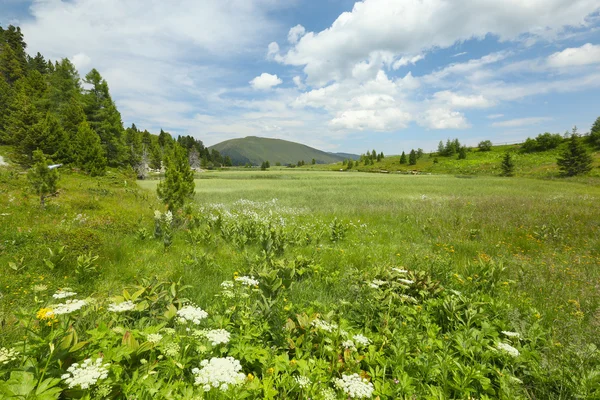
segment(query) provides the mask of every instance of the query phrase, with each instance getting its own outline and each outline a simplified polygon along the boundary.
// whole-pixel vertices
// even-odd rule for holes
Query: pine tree
[[[590,133],[588,139],[590,144],[593,146],[600,148],[600,117],[598,117],[591,128]]]
[[[502,171],[501,175],[509,177],[514,175],[514,172],[515,164],[510,153],[506,152],[502,160],[501,167]]]
[[[263,162],[262,162],[260,167],[262,171],[266,171],[267,168],[266,163],[264,160]]]
[[[574,128],[566,147],[557,160],[557,163],[562,176],[573,176],[586,173],[591,171],[593,160],[581,142],[581,140],[575,128]]]
[[[13,91],[7,81],[0,76],[0,144],[5,144],[9,143],[8,133],[6,129],[7,120],[12,100]]]
[[[74,139],[73,151],[76,164],[84,171],[93,176],[105,175],[107,160],[98,135],[94,132],[86,121],[85,121],[80,124],[77,134]]]
[[[400,158],[400,164],[406,164],[407,162],[407,158],[405,152],[403,151]]]
[[[151,146],[150,151],[150,168],[157,170],[160,170],[162,167],[162,156],[160,148],[157,143],[153,143]],[[207,166],[205,165],[202,167],[204,168]]]
[[[18,162],[24,165],[30,165],[33,151],[39,146],[40,128],[40,115],[33,103],[31,98],[27,94],[27,90],[23,81],[19,81],[15,88],[15,93],[10,104],[9,113],[5,121],[6,129],[5,139],[8,144],[14,144],[16,148],[16,158]]]
[[[347,167],[346,169],[348,170],[352,169],[354,165],[353,160],[349,159],[351,160],[348,160]]]
[[[28,179],[33,189],[40,198],[40,202],[41,206],[45,206],[45,199],[50,195],[56,193],[56,184],[59,178],[57,169],[49,169],[47,160],[44,154],[41,150],[34,150],[33,157],[34,165],[28,172]]]
[[[414,149],[410,151],[409,158],[409,165],[416,165],[417,163],[417,155]]]
[[[467,147],[465,146],[463,146],[459,148],[458,155],[458,159],[466,159],[467,157]]]
[[[186,152],[179,144],[175,143],[172,149],[169,150],[166,157],[166,164],[165,179],[158,184],[157,191],[158,195],[171,211],[175,211],[183,207],[185,200],[193,196],[195,187],[193,173],[189,165]]]

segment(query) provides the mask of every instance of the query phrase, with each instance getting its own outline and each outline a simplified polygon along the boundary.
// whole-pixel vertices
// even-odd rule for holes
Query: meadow
[[[1,287],[0,392],[7,398],[138,398],[208,399],[279,398],[345,399],[350,398],[411,399],[600,399],[600,239],[599,186],[579,179],[546,180],[518,177],[377,174],[297,170],[206,172],[198,176],[194,201],[178,214],[167,214],[156,197],[156,180],[138,181],[117,170],[95,180],[64,170],[58,195],[42,210],[17,170],[0,169],[0,243]]]

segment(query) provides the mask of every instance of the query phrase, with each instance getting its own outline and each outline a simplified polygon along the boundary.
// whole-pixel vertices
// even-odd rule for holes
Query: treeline
[[[97,70],[93,69],[81,79],[75,66],[66,58],[59,61],[47,60],[38,52],[33,58],[26,53],[27,46],[20,28],[11,25],[6,29],[0,28],[0,144],[14,146],[14,160],[25,166],[33,165],[33,151],[40,149],[51,162],[73,165],[92,175],[102,175],[107,167],[133,167],[142,178],[148,168],[160,169],[168,152],[176,143],[186,149],[192,167],[206,167],[231,165],[231,160],[220,155],[218,151],[210,151],[198,140],[190,136],[180,137],[176,140],[168,133],[161,130],[157,136],[134,125],[124,130],[121,116],[111,96],[108,84]]]

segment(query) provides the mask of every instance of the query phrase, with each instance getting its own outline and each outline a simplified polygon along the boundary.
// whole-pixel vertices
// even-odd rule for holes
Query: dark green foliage
[[[311,162],[312,165],[315,165],[316,164],[316,160],[314,157]]]
[[[267,170],[268,166],[267,167],[267,162],[265,161],[263,161],[260,168],[264,171]]]
[[[563,141],[563,137],[559,134],[552,134],[547,132],[539,135],[534,139],[528,138],[527,139],[521,148],[523,152],[527,153],[550,150],[558,147]]]
[[[571,136],[567,143],[567,147],[562,151],[561,156],[556,160],[562,176],[573,176],[588,173],[592,168],[592,158],[583,145],[575,127]]]
[[[150,149],[149,167],[156,170],[160,170],[162,166],[162,157],[161,153],[160,148],[157,144],[153,144]],[[206,168],[206,158],[201,159],[201,164],[202,168]]]
[[[600,117],[598,117],[592,126],[588,138],[589,143],[593,146],[596,147],[600,148]]]
[[[106,168],[107,161],[106,156],[98,135],[94,132],[86,121],[83,121],[80,125],[73,142],[73,151],[76,164],[79,168],[93,176],[104,175]]]
[[[482,151],[491,151],[492,147],[492,142],[489,140],[484,140],[486,141],[481,141],[478,145],[479,150]]]
[[[195,187],[194,176],[189,164],[186,150],[174,141],[172,148],[168,150],[165,159],[165,179],[161,181],[157,187],[157,191],[158,195],[167,206],[170,211],[176,211],[183,207],[185,200],[193,196]]]
[[[7,137],[8,133],[6,127],[7,119],[11,103],[12,95],[12,89],[6,80],[0,77],[0,143],[7,143],[11,140]]]
[[[514,171],[515,165],[514,161],[510,153],[506,152],[502,159],[501,168],[502,172],[501,175],[509,177],[514,175]]]
[[[433,163],[434,164],[438,164],[439,162],[438,158],[436,158],[438,157],[434,158]]]
[[[346,169],[349,170],[353,168],[354,164],[353,160],[348,160]]]
[[[410,153],[408,159],[409,157],[409,165],[416,165],[417,163],[417,154],[415,150],[413,148]]]
[[[459,148],[458,155],[458,159],[466,159],[467,157],[467,148],[466,146],[462,146]]]
[[[16,92],[12,99],[7,117],[5,121],[6,127],[5,143],[14,144],[16,148],[16,160],[23,165],[30,165],[33,151],[39,147],[40,135],[40,114],[33,103],[31,98],[27,95],[27,91],[24,83],[20,81],[16,88]]]
[[[45,204],[45,199],[56,192],[56,184],[59,178],[57,169],[49,169],[47,160],[43,152],[39,150],[35,150],[33,153],[33,159],[34,165],[28,172],[28,179],[35,192],[40,198],[40,203],[43,207]]]
[[[452,156],[458,153],[461,147],[461,145],[458,139],[457,138],[453,140],[447,139],[445,146],[444,146],[442,141],[441,140],[438,146],[438,155],[443,156]]]
[[[400,164],[406,164],[407,162],[407,158],[405,152],[403,151],[400,158]]]

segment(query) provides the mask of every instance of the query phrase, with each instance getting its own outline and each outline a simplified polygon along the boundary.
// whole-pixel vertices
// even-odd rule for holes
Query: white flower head
[[[109,311],[119,313],[133,310],[137,306],[131,301],[124,301],[126,302],[116,303],[111,303],[108,308]]]
[[[405,279],[398,279],[398,281],[407,285],[411,285],[415,283],[414,282],[413,280]]]
[[[230,289],[234,287],[234,283],[231,281],[224,281],[219,285],[224,289]]]
[[[52,307],[52,313],[56,315],[68,314],[78,310],[85,306],[88,303],[84,300],[68,300],[63,304],[59,304]]]
[[[160,220],[161,218],[162,213],[158,210],[155,210],[154,213],[154,217],[156,220]]]
[[[221,344],[227,344],[230,340],[230,334],[227,330],[221,329],[215,329],[213,330],[208,330],[204,332],[204,337],[206,337],[211,343],[214,346]]]
[[[373,384],[355,373],[351,375],[342,375],[342,379],[334,379],[334,384],[351,398],[370,398],[374,390]]]
[[[371,343],[370,339],[365,336],[361,334],[357,334],[353,336],[354,342],[361,346],[366,346]]]
[[[173,219],[173,215],[171,211],[169,209],[164,215],[165,222],[168,224],[171,224]]]
[[[319,330],[322,330],[330,333],[338,328],[338,325],[332,322],[330,323],[327,322],[317,318],[317,319],[313,320],[311,324],[313,326]]]
[[[356,348],[355,343],[351,340],[346,340],[342,342],[342,346],[344,349],[355,350],[356,350]]]
[[[518,339],[520,338],[520,334],[517,332],[505,331],[501,331],[501,333],[510,338],[514,338]]]
[[[521,354],[520,353],[517,349],[510,345],[502,342],[501,342],[496,345],[497,349],[507,353],[513,357],[517,357]]]
[[[202,385],[205,392],[207,392],[214,388],[224,391],[228,390],[230,386],[234,386],[242,384],[245,379],[245,374],[241,372],[242,368],[240,362],[232,357],[218,358],[213,357],[209,361],[204,359],[201,363],[201,369],[195,368],[191,371],[195,376],[195,385]]]
[[[160,334],[157,333],[153,334],[148,334],[146,338],[148,342],[154,343],[155,344],[159,343],[163,338],[164,337]]]
[[[10,349],[3,347],[1,348],[0,349],[0,365],[4,365],[7,364],[12,361],[16,360],[20,352],[14,349]]]
[[[236,277],[235,280],[246,286],[257,286],[259,285],[259,281],[253,278],[255,277],[252,276],[238,276],[240,277]]]
[[[59,289],[56,293],[51,296],[56,299],[61,299],[75,296],[78,293],[65,290]]]
[[[182,323],[191,322],[197,325],[200,324],[200,321],[208,317],[208,313],[200,308],[190,305],[182,307],[178,312],[177,310],[178,322]]]
[[[396,268],[392,268],[392,270],[398,273],[405,274],[408,272],[407,270],[403,269]]]
[[[294,378],[297,383],[300,387],[300,388],[304,388],[308,387],[311,383],[311,379],[305,376],[295,376]]]
[[[61,377],[71,389],[78,386],[84,390],[96,384],[98,381],[106,378],[108,374],[108,365],[102,364],[102,358],[98,358],[95,362],[90,359],[86,359],[81,365],[77,363],[72,364],[67,370],[67,373],[62,375]]]

